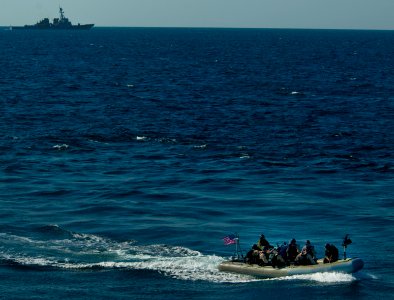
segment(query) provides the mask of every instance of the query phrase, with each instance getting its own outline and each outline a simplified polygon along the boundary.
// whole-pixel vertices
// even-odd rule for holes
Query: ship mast
[[[61,20],[62,20],[66,17],[64,17],[64,12],[62,8],[63,7],[59,7],[60,19]]]

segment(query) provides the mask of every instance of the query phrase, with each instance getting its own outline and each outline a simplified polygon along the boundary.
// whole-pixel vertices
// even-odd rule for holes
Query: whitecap
[[[198,145],[194,146],[194,148],[199,149],[203,149],[207,148],[207,144],[202,144],[204,145]]]
[[[59,150],[65,150],[69,148],[69,145],[65,144],[61,144],[63,145],[57,145],[53,146],[54,149]]]

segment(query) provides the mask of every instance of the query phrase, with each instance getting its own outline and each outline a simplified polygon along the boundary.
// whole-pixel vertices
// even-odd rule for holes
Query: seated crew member
[[[323,261],[325,263],[332,263],[338,261],[339,255],[338,249],[332,244],[327,243],[325,246],[325,257]]]
[[[262,250],[259,254],[260,261],[259,265],[271,265],[270,260],[269,260],[272,249],[271,249],[266,246],[264,246]]]
[[[271,261],[272,267],[282,268],[286,266],[286,255],[287,243],[284,243],[284,244],[273,250],[271,254]]]
[[[255,243],[252,247],[252,248],[246,255],[245,263],[263,265],[268,263],[268,259],[267,259],[265,254]]]
[[[280,247],[280,249],[278,249],[278,252],[281,257],[282,257],[285,262],[287,261],[287,252],[288,246],[287,242],[284,242]]]
[[[259,251],[256,244],[254,244],[251,249],[251,250],[248,251],[245,258],[245,262],[251,264],[255,264],[257,263],[257,259],[258,255],[256,255],[256,251]]]
[[[287,250],[287,263],[294,263],[295,259],[300,252],[297,243],[296,245],[296,240],[293,238],[289,243]]]
[[[264,235],[265,234],[261,234],[261,235],[257,243],[257,247],[258,246],[260,250],[263,250],[264,247],[268,247],[270,249],[274,247],[270,245],[270,244],[266,239]]]
[[[306,247],[304,246],[301,252],[302,253],[299,253],[295,259],[295,264],[298,265],[313,265],[317,264],[315,260],[313,258],[308,252]]]
[[[305,245],[304,248],[306,248],[307,253],[316,261],[317,261],[316,253],[315,248],[311,243],[309,240],[307,240]]]

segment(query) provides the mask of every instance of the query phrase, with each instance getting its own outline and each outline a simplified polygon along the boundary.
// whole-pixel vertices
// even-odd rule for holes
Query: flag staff
[[[239,235],[238,233],[235,233],[236,239],[235,237],[236,243],[236,247],[235,254],[233,259],[236,260],[240,260],[244,258],[242,250],[240,246]]]
[[[239,234],[237,233],[233,234],[232,234],[223,238],[224,244],[224,245],[228,245],[235,244],[235,251],[232,257],[232,260],[235,261],[243,261],[244,258],[242,250],[240,245],[239,238]]]

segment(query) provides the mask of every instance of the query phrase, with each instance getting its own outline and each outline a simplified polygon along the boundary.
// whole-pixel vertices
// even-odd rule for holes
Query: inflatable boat
[[[269,278],[308,274],[317,273],[328,272],[351,273],[357,272],[363,268],[364,264],[363,260],[359,258],[347,258],[349,259],[338,260],[337,262],[324,264],[322,260],[318,260],[318,264],[314,265],[300,266],[290,266],[282,268],[274,268],[271,266],[261,266],[254,264],[250,264],[239,261],[226,261],[221,263],[218,267],[220,271],[227,272],[249,275],[262,278]]]

